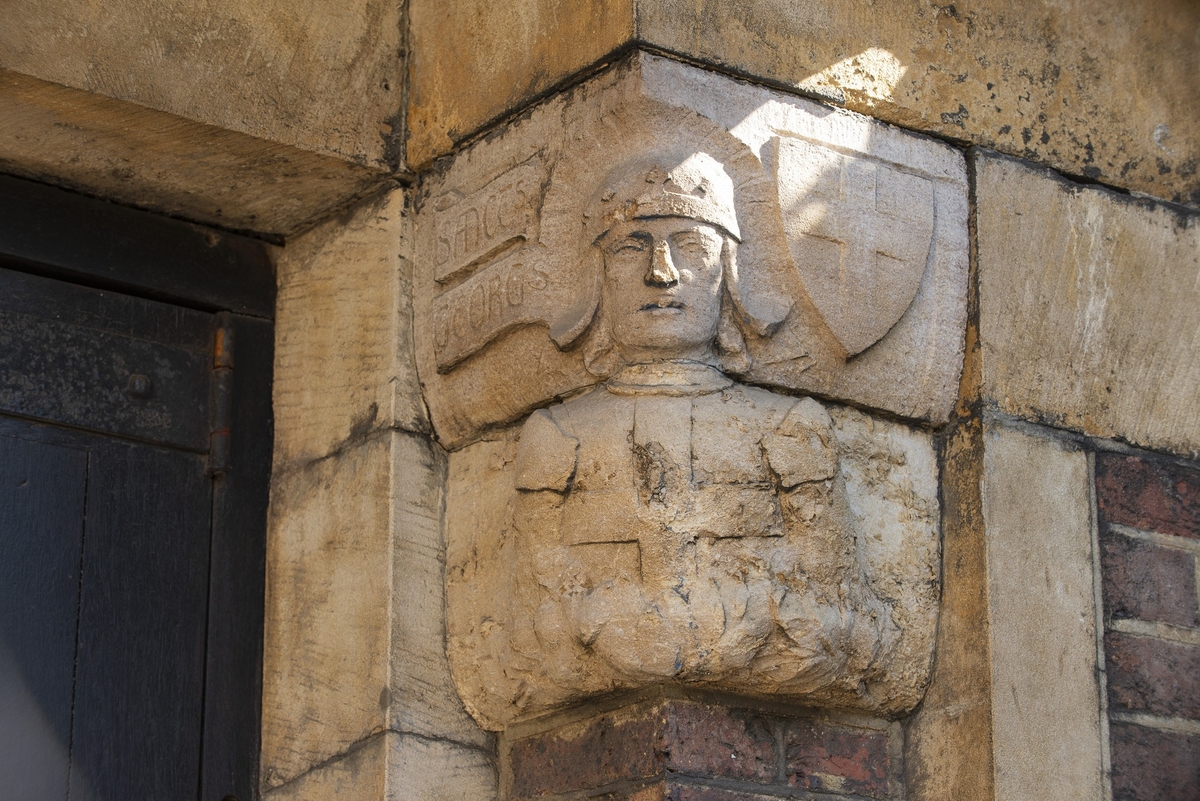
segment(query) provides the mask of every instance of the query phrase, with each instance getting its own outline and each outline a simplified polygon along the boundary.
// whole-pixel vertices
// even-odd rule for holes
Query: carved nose
[[[664,241],[658,241],[654,243],[650,267],[645,279],[647,284],[654,286],[669,287],[679,282],[679,274],[673,263],[668,243]]]

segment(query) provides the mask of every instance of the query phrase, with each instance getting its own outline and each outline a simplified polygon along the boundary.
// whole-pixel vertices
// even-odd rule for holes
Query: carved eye
[[[648,245],[646,241],[642,239],[633,237],[628,237],[619,242],[613,247],[612,252],[616,254],[638,253],[643,252],[647,249]]]
[[[706,242],[699,236],[695,234],[686,234],[675,239],[674,244],[675,248],[681,252],[691,256],[702,256],[707,255],[707,251]]]

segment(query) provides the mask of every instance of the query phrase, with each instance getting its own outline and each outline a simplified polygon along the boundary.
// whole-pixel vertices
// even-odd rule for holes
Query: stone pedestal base
[[[782,713],[765,707],[659,697],[608,710],[595,709],[564,719],[510,729],[500,743],[502,797],[506,799],[604,799],[608,801],[754,801],[778,798],[808,798],[815,791],[824,799],[890,799],[902,797],[900,726],[883,720]]]

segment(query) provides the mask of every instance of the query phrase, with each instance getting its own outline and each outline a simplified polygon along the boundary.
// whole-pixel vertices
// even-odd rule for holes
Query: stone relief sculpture
[[[543,148],[515,159],[503,142],[480,145],[417,214],[433,269],[417,290],[418,346],[436,430],[451,449],[446,510],[448,655],[459,694],[479,723],[492,730],[600,694],[668,683],[892,715],[914,707],[928,678],[938,597],[938,514],[935,457],[928,433],[807,398],[797,377],[823,371],[837,381],[838,367],[887,337],[929,288],[923,277],[936,264],[938,180],[933,171],[862,158],[794,136],[761,136],[757,151],[701,115],[637,98],[619,98],[597,118],[584,108],[560,151]],[[493,148],[503,169],[488,168],[487,147]]]
[[[586,363],[607,382],[585,395],[534,413],[522,426],[517,454],[513,533],[525,551],[539,600],[536,627],[550,680],[571,685],[586,672],[612,671],[614,682],[676,679],[733,689],[805,694],[834,684],[852,694],[897,634],[887,610],[867,585],[858,562],[831,419],[820,404],[738,384],[723,371],[742,372],[749,366],[738,322],[747,316],[739,300],[736,254],[739,240],[730,179],[709,155],[697,152],[676,166],[653,160],[623,167],[587,213],[586,235],[602,256],[602,292]],[[781,320],[758,320],[767,331]]]
[[[872,589],[858,551],[833,422],[821,404],[741,384],[733,378],[751,367],[744,336],[772,334],[792,310],[786,299],[757,297],[738,259],[741,236],[731,178],[708,153],[642,158],[615,170],[583,213],[582,233],[595,276],[583,276],[581,298],[550,329],[568,345],[581,338],[584,364],[603,383],[583,394],[534,413],[518,428],[508,497],[492,499],[507,510],[501,529],[510,540],[507,567],[491,577],[507,584],[473,620],[452,620],[452,632],[465,623],[473,643],[456,662],[485,686],[468,680],[461,689],[477,716],[499,727],[510,717],[592,694],[667,681],[760,695],[780,695],[852,706],[884,707],[896,699],[878,693],[900,639],[893,608]],[[496,661],[478,664],[481,652]]]

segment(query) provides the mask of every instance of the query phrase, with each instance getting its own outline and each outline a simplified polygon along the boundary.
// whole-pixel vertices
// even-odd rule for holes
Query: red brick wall
[[[608,801],[765,801],[778,798],[889,799],[902,797],[897,758],[899,729],[881,721],[857,725],[823,719],[784,716],[689,701],[667,700],[632,706],[506,742],[501,750],[511,799],[599,798]]]
[[[1100,453],[1095,462],[1105,629],[1104,637],[1114,801],[1200,800],[1200,601],[1196,563],[1200,562],[1200,471],[1136,456]]]

